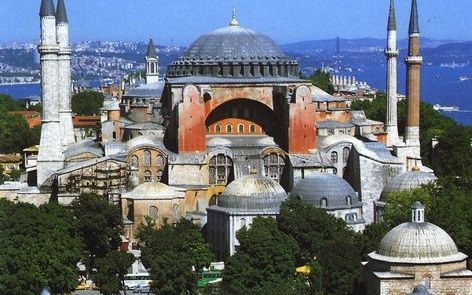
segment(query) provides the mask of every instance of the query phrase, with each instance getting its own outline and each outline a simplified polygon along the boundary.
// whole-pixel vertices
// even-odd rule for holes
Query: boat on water
[[[471,78],[467,76],[459,76],[459,81],[462,82],[466,81],[471,80]]]
[[[450,112],[456,112],[460,111],[460,108],[457,106],[443,106],[438,104],[434,104],[436,105],[433,105],[433,109],[437,110],[435,111]]]

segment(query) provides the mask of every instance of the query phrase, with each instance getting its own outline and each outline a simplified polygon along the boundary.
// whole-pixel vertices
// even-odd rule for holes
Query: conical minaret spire
[[[390,0],[390,5],[387,30],[387,46],[385,53],[387,60],[387,107],[386,122],[387,142],[387,146],[393,146],[399,142],[397,120],[397,59],[399,52],[397,48],[396,21],[394,0]]]
[[[405,61],[407,66],[407,124],[405,132],[405,144],[410,147],[409,158],[417,160],[421,160],[420,153],[420,132],[419,128],[420,124],[420,70],[422,62],[422,58],[420,54],[419,25],[417,3],[417,0],[412,0],[409,30],[409,41],[408,56]]]
[[[58,0],[57,8],[56,13],[56,20],[57,24],[64,23],[68,23],[68,18],[65,5],[64,0]]]
[[[152,37],[149,40],[146,52],[146,57],[156,58],[157,57],[157,53]]]
[[[146,84],[150,84],[158,82],[159,80],[158,64],[159,60],[157,53],[157,51],[152,38],[150,38],[149,41],[146,52],[145,60],[146,62]]]
[[[42,0],[41,3],[40,10],[40,14],[39,12],[40,17],[53,16],[55,16],[55,8],[53,0]]]

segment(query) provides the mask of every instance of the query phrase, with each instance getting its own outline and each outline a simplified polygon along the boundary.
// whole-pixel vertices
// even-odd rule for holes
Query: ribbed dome
[[[454,241],[443,229],[433,224],[426,222],[408,222],[397,226],[384,236],[380,243],[377,251],[369,254],[372,259],[394,263],[426,264],[435,263],[443,263],[461,261],[467,258],[467,256],[459,252]]]
[[[300,198],[301,202],[312,205],[316,207],[322,207],[322,200],[326,199],[326,209],[335,209],[353,207],[357,207],[361,205],[357,194],[347,181],[334,174],[328,173],[321,173],[317,172],[307,176],[295,186],[291,193],[291,197],[296,197]]]
[[[201,76],[222,77],[247,78],[258,77],[298,77],[298,62],[287,57],[272,39],[264,35],[247,28],[243,28],[238,25],[231,25],[205,34],[198,38],[178,60],[173,62],[169,67],[167,73],[167,77]]]
[[[287,195],[282,186],[275,181],[266,177],[258,175],[248,175],[239,178],[230,183],[226,188],[218,200],[218,206],[224,208],[239,209],[251,211],[258,210],[267,211],[278,211],[281,203],[287,199]]]
[[[390,180],[384,188],[380,197],[380,201],[387,202],[389,194],[406,190],[412,190],[422,185],[432,182],[438,179],[434,174],[425,172],[415,171],[410,171],[408,172],[402,173],[396,176]]]

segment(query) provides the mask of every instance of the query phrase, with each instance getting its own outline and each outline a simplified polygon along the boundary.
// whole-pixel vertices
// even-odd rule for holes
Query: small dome
[[[317,172],[307,176],[295,186],[291,193],[291,197],[296,197],[300,198],[301,202],[312,205],[316,207],[325,207],[328,209],[337,209],[362,206],[361,205],[357,194],[348,182],[336,175],[329,173],[321,173]],[[323,200],[325,200],[325,205],[322,205]]]
[[[226,188],[218,200],[218,206],[224,208],[241,209],[251,211],[267,210],[268,211],[278,211],[281,203],[287,199],[287,194],[281,185],[275,181],[266,177],[258,175],[248,175],[239,178],[230,183]]]
[[[157,136],[153,135],[142,135],[134,138],[130,140],[126,143],[126,148],[129,152],[130,151],[135,148],[143,146],[154,147],[164,151],[167,151],[163,143]]]
[[[410,171],[408,172],[402,173],[392,178],[383,189],[380,199],[380,201],[385,202],[387,201],[390,194],[393,193],[402,191],[407,190],[412,190],[430,182],[434,182],[438,178],[434,174],[425,172],[415,171]]]
[[[409,294],[410,295],[433,295],[433,294],[428,292],[427,287],[424,285],[418,285],[414,288],[413,293]]]
[[[394,263],[424,264],[437,263],[445,263],[465,260],[467,256],[459,252],[455,243],[449,235],[441,228],[433,224],[426,222],[408,222],[397,226],[384,236],[380,243],[377,251],[369,254],[372,259]]]
[[[135,188],[130,192],[124,194],[123,198],[127,199],[148,200],[161,200],[179,198],[184,198],[184,194],[183,190],[176,188],[171,187],[163,183],[159,182],[146,182],[141,184]]]

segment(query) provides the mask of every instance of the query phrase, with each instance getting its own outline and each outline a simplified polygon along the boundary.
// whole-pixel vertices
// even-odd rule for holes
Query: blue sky
[[[202,34],[220,27],[226,26],[230,19],[232,6],[236,6],[239,20],[242,26],[249,27],[270,36],[279,43],[330,38],[338,36],[343,38],[384,37],[387,18],[389,0],[66,0],[71,28],[71,37],[73,41],[91,40],[146,40],[150,35],[160,44],[187,45]],[[472,40],[472,18],[469,17],[472,12],[472,0],[418,0],[422,36],[439,39]],[[0,0],[0,42],[38,40],[39,22],[38,12],[40,0]],[[398,28],[400,37],[406,37],[408,22],[410,0],[396,0]]]

